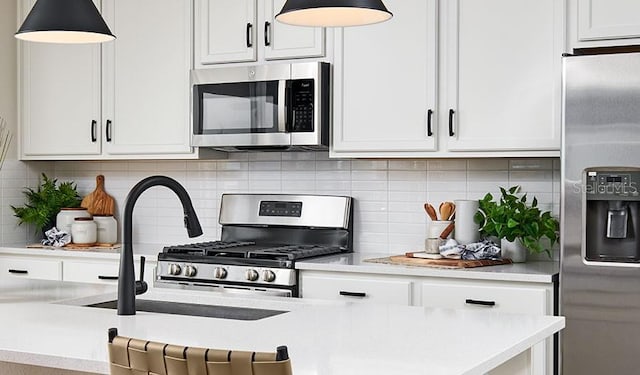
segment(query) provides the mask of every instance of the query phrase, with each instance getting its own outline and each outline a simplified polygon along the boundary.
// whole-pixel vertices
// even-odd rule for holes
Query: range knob
[[[181,267],[177,264],[170,264],[168,267],[168,271],[169,275],[180,275],[181,271]]]
[[[276,279],[276,275],[273,271],[269,270],[264,270],[262,274],[262,277],[265,282],[272,282]]]
[[[254,281],[258,280],[259,276],[258,272],[254,269],[248,269],[245,273],[245,275],[246,279],[250,281]]]
[[[216,267],[214,271],[214,277],[217,279],[222,279],[226,278],[227,274],[227,270],[222,267]]]
[[[197,273],[197,268],[193,266],[189,265],[185,267],[185,276],[190,277],[195,277]]]

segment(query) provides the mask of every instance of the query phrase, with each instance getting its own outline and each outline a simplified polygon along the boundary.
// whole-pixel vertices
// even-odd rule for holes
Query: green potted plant
[[[51,228],[55,224],[56,216],[62,207],[79,207],[81,202],[80,197],[73,182],[63,182],[58,184],[56,179],[50,179],[43,172],[42,177],[42,183],[37,189],[27,188],[23,193],[26,199],[25,205],[20,207],[11,206],[14,212],[14,216],[19,217],[19,225],[25,223],[34,225],[37,231],[45,231]]]
[[[501,241],[503,257],[510,257],[515,262],[526,262],[526,250],[532,253],[545,253],[552,258],[552,245],[558,241],[559,223],[548,210],[544,212],[539,209],[537,198],[533,198],[530,205],[527,201],[527,195],[517,196],[521,186],[514,186],[508,189],[500,187],[501,197],[497,202],[489,192],[479,202],[479,209],[474,218],[480,226],[481,235],[488,237],[495,237]],[[547,238],[546,244],[540,241]]]

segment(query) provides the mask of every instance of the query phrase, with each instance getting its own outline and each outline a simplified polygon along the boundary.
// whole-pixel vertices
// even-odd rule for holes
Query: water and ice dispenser
[[[632,168],[614,168],[606,170],[599,168],[585,170],[585,184],[586,214],[584,219],[585,247],[585,257],[587,261],[631,263],[640,262],[640,169]]]

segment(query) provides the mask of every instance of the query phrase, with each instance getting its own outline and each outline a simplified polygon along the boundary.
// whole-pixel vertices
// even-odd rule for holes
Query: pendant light
[[[38,0],[14,36],[19,39],[29,41],[55,43],[99,43],[114,40],[115,36],[111,32],[92,0]]]
[[[334,27],[355,26],[371,24],[382,22],[390,19],[393,15],[386,8],[381,0],[287,0],[280,13],[275,18],[282,23],[301,26],[328,27]]]

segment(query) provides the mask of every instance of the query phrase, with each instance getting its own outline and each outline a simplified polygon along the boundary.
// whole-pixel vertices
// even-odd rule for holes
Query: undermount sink
[[[286,311],[249,308],[215,305],[207,305],[187,303],[181,303],[152,300],[138,299],[136,302],[136,310],[148,312],[181,315],[216,318],[240,320],[251,321],[258,320],[285,313]],[[117,300],[85,305],[88,307],[111,309],[117,309]]]

